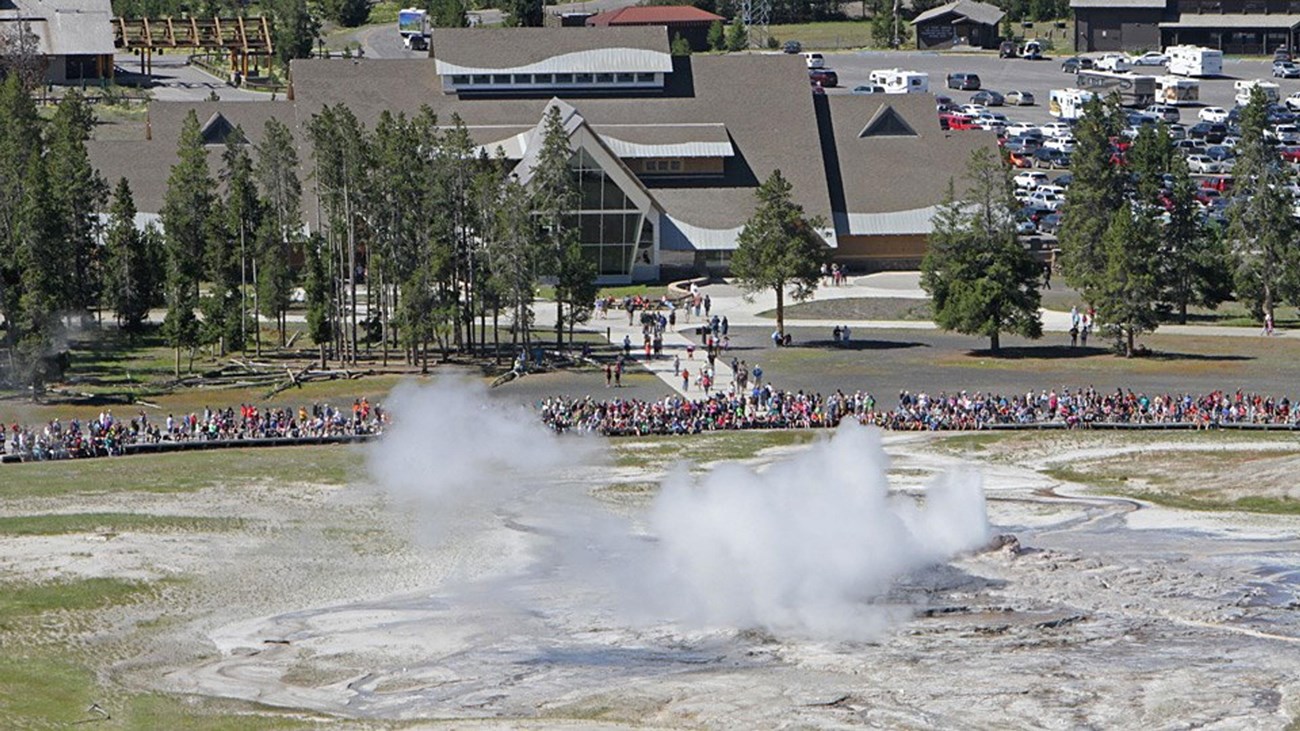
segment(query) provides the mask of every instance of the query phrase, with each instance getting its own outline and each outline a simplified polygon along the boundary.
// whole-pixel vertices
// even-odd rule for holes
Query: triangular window
[[[918,136],[915,131],[890,105],[885,104],[876,112],[859,134],[859,138],[899,136]]]
[[[230,123],[220,112],[215,112],[201,128],[201,136],[205,145],[225,145],[228,141],[238,144],[245,144],[247,141],[241,130]]]

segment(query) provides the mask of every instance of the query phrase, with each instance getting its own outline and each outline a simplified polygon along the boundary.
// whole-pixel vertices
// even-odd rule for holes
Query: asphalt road
[[[271,101],[271,94],[243,90],[231,86],[202,70],[187,63],[187,53],[178,52],[171,54],[153,56],[153,85],[151,89],[154,99],[160,101],[205,101],[214,91],[223,101]],[[127,82],[139,75],[141,68],[140,58],[130,54],[117,54],[113,60],[119,70],[118,77],[119,82]]]
[[[870,71],[877,69],[898,68],[930,73],[930,93],[949,95],[956,103],[966,103],[973,93],[944,89],[945,78],[948,73],[960,71],[978,73],[983,83],[982,87],[1004,93],[1014,89],[1029,91],[1036,97],[1036,106],[994,108],[1012,120],[1039,123],[1053,121],[1047,110],[1048,92],[1052,89],[1075,87],[1075,77],[1059,70],[1063,56],[1037,61],[1017,59],[998,59],[995,55],[947,54],[924,52],[859,51],[855,52],[825,52],[826,65],[838,73],[839,87],[827,93],[848,93],[853,86],[867,84]],[[1233,82],[1242,79],[1266,79],[1279,83],[1281,98],[1300,91],[1300,80],[1271,79],[1271,61],[1225,58],[1223,77],[1200,80],[1200,105],[1183,106],[1182,123],[1195,124],[1197,110],[1202,106],[1218,106],[1230,108],[1235,104]],[[1164,75],[1163,67],[1148,68],[1151,75]]]

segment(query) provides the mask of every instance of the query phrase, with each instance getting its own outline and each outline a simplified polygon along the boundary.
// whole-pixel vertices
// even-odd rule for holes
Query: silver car
[[[1007,92],[1004,96],[1006,105],[1021,106],[1031,106],[1035,104],[1035,98],[1031,92],[1019,90],[1014,90]]]

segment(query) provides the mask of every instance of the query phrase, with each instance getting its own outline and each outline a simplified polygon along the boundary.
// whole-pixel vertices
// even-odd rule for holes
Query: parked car
[[[1046,235],[1055,236],[1059,231],[1062,218],[1061,214],[1054,212],[1040,218],[1037,225],[1038,232]]]
[[[814,69],[809,69],[809,76],[811,84],[825,88],[833,88],[838,86],[838,76],[836,72],[830,69],[822,68],[816,68]]]
[[[1166,66],[1169,62],[1168,56],[1155,51],[1150,51],[1138,56],[1128,59],[1132,66]]]
[[[1051,137],[1072,136],[1072,128],[1068,123],[1062,122],[1053,122],[1045,125],[1041,125],[1039,129],[1045,137]]]
[[[955,100],[949,96],[943,95],[935,95],[936,104],[941,105],[946,105],[955,106]]]
[[[973,122],[973,118],[969,115],[958,112],[939,114],[939,120],[941,129],[950,130],[966,130],[979,129]]]
[[[1022,172],[1013,177],[1013,183],[1017,188],[1036,189],[1039,185],[1048,184],[1049,179],[1046,173],[1038,172]]]
[[[1167,124],[1167,131],[1171,139],[1176,141],[1185,139],[1187,135],[1187,128],[1180,123]]]
[[[1127,71],[1132,68],[1132,63],[1127,55],[1120,53],[1109,53],[1094,61],[1094,67],[1098,70],[1120,72]]]
[[[946,84],[947,88],[967,91],[974,91],[981,89],[981,81],[979,76],[975,73],[963,72],[955,72],[947,75],[946,80]]]
[[[1279,78],[1291,79],[1300,78],[1300,65],[1290,61],[1280,61],[1274,63],[1272,69],[1272,77]]]
[[[1068,73],[1076,73],[1080,70],[1090,70],[1096,67],[1093,59],[1086,57],[1075,56],[1064,60],[1061,67],[1062,71]]]
[[[1003,106],[1005,102],[1004,96],[998,92],[986,89],[973,94],[970,99],[971,103],[976,104],[980,104],[986,106]]]
[[[1188,137],[1193,140],[1201,140],[1208,144],[1220,144],[1227,136],[1227,127],[1221,123],[1199,122],[1188,130]]]
[[[1031,153],[1043,147],[1043,138],[1036,136],[1008,136],[1004,143],[1005,148],[1012,151],[1019,151]]]
[[[800,41],[794,40],[790,40],[785,42],[782,48],[783,52],[787,54],[797,54],[802,52],[802,45]]]
[[[1070,167],[1071,154],[1055,149],[1044,147],[1035,151],[1034,156],[1035,166],[1039,168],[1052,169],[1064,169]]]
[[[1164,121],[1168,123],[1177,123],[1181,117],[1181,112],[1177,107],[1166,104],[1153,104],[1144,109],[1144,113],[1153,117]]]
[[[812,69],[820,69],[825,68],[825,60],[823,54],[816,52],[806,52],[802,54],[804,56],[807,68]]]
[[[1016,227],[1016,231],[1018,235],[1027,236],[1031,236],[1039,232],[1038,224],[1033,219],[1025,219],[1017,222]]]
[[[1074,151],[1075,141],[1073,137],[1054,137],[1044,141],[1044,147],[1066,153],[1072,153]]]
[[[1043,136],[1038,125],[1025,122],[1016,122],[1008,125],[1007,131],[1008,136],[1035,136],[1040,138]]]
[[[1221,145],[1213,145],[1208,147],[1203,154],[1213,160],[1221,162],[1235,157],[1235,152],[1232,147]]]
[[[1197,118],[1202,121],[1216,123],[1223,123],[1229,120],[1229,112],[1225,109],[1221,107],[1210,106],[1200,109],[1197,114]]]
[[[1022,149],[1018,150],[1009,150],[1007,154],[1007,161],[1012,167],[1019,168],[1029,168],[1033,166],[1034,162],[1033,153]]]
[[[1005,103],[1009,105],[1022,106],[1031,106],[1035,104],[1035,98],[1031,92],[1020,90],[1011,90],[1005,96]]]
[[[1036,190],[1028,198],[1028,205],[1053,211],[1059,210],[1064,204],[1064,199],[1051,192],[1042,190]]]
[[[1174,149],[1185,153],[1203,153],[1203,145],[1192,139],[1181,139],[1173,142]]]
[[[1223,171],[1223,167],[1221,163],[1201,154],[1194,154],[1187,156],[1187,162],[1190,173],[1203,175],[1219,173]]]
[[[999,46],[999,59],[1015,58],[1017,55],[1017,47],[1015,42],[1011,40],[1003,40]]]
[[[1060,176],[1055,179],[1055,184],[1068,190],[1073,181],[1073,176],[1070,172]]]
[[[1293,57],[1289,48],[1285,46],[1281,46],[1274,52],[1273,59],[1274,63],[1282,61],[1292,61]]]
[[[882,86],[876,85],[860,85],[854,87],[850,92],[854,94],[885,94],[886,90]]]
[[[1284,161],[1292,163],[1300,163],[1300,146],[1288,146],[1279,148],[1278,152],[1281,159]]]
[[[975,116],[989,112],[989,109],[985,106],[981,104],[967,104],[961,105],[960,109],[963,113]]]

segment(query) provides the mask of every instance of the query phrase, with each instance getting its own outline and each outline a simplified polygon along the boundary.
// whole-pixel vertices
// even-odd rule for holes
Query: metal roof
[[[1083,9],[1164,9],[1167,4],[1166,0],[1071,0],[1069,7]]]
[[[963,17],[980,24],[995,25],[1000,22],[1005,14],[1003,10],[993,5],[969,0],[957,0],[951,3],[934,8],[919,15],[911,22],[913,26],[952,13]]]
[[[908,210],[865,214],[861,213],[835,213],[836,228],[850,235],[918,235],[931,233],[933,229],[932,219],[938,210],[938,205]]]
[[[43,55],[112,55],[115,51],[110,0],[12,0],[13,9],[0,10],[0,26],[27,20],[32,34],[38,38],[38,48]]]
[[[618,27],[566,28],[500,28],[434,29],[432,37],[436,71],[439,75],[485,73],[583,73],[672,72],[672,62],[666,28],[659,26],[623,26]]]
[[[707,158],[730,157],[736,154],[724,124],[706,124],[591,125],[593,130],[619,158],[649,158],[662,157]]]
[[[1190,14],[1184,13],[1175,21],[1162,22],[1158,25],[1162,28],[1182,29],[1259,28],[1291,29],[1300,24],[1300,14]]]

